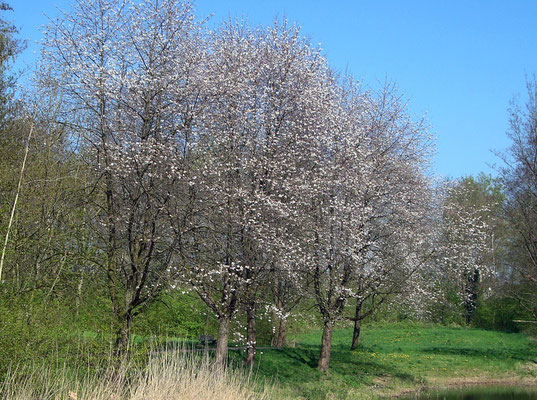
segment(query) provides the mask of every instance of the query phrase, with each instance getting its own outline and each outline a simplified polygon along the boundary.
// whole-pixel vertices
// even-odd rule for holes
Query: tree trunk
[[[228,346],[229,331],[230,319],[227,315],[219,318],[219,327],[217,343],[216,356],[215,363],[217,367],[224,368],[226,367],[227,360]]]
[[[28,137],[20,173],[17,188],[6,231],[4,243],[2,251],[0,258],[0,282],[2,282],[2,274],[5,256],[8,243],[9,239],[9,234],[14,220],[14,216],[16,211],[18,199],[20,194],[24,175],[25,167],[29,151],[30,144],[34,126],[32,122],[30,129]]]
[[[466,277],[465,300],[464,304],[465,306],[465,319],[467,325],[471,324],[477,307],[478,290],[479,278],[479,271],[476,267],[475,269],[467,273]]]
[[[320,355],[318,366],[319,371],[323,372],[327,372],[329,367],[331,352],[331,346],[332,334],[334,323],[333,321],[325,321],[324,323],[322,339]]]
[[[114,348],[116,357],[116,361],[120,364],[123,360],[124,361],[128,353],[130,340],[130,333],[132,322],[132,312],[126,311],[116,317],[118,318],[117,323],[116,338]]]
[[[276,343],[275,342],[276,347],[280,348],[284,346],[286,342],[286,324],[287,320],[284,318],[280,318],[278,327]]]
[[[255,359],[256,349],[256,312],[254,304],[249,304],[247,311],[247,351],[246,355],[245,364],[251,368],[253,367]]]
[[[352,341],[350,349],[351,351],[356,349],[358,342],[360,334],[361,326],[361,321],[362,317],[361,312],[362,304],[357,300],[356,308],[355,312],[354,327]]]
[[[76,316],[78,317],[80,309],[80,306],[82,295],[83,281],[84,275],[81,271],[80,275],[80,279],[79,282],[77,286],[77,296],[75,302]]]
[[[361,321],[360,319],[356,319],[354,323],[354,327],[352,341],[350,349],[351,351],[356,349],[358,342],[360,334],[361,326]]]

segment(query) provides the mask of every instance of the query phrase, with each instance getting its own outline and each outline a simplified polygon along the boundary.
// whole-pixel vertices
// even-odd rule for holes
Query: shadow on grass
[[[498,360],[500,361],[509,359],[527,362],[532,361],[537,357],[537,353],[533,352],[529,352],[521,349],[520,352],[516,352],[507,350],[495,349],[479,349],[463,347],[431,347],[421,350],[426,353],[448,355],[454,355],[479,358],[486,358],[490,360]]]
[[[317,369],[320,346],[302,344],[297,347],[268,350],[260,357],[258,365],[258,373],[263,376],[273,378],[285,384],[300,384],[320,379],[323,375]],[[410,382],[417,382],[418,378],[392,365],[371,359],[369,353],[362,348],[351,352],[347,346],[337,345],[332,347],[330,367],[328,378],[344,382],[350,386],[356,387],[362,384],[370,384],[377,377],[391,377]]]
[[[392,365],[384,362],[370,359],[370,349],[366,347],[360,346],[352,352],[347,345],[338,345],[333,347],[332,356],[331,369],[335,372],[342,374],[355,372],[347,368],[352,366],[359,370],[360,375],[366,382],[373,377],[383,377],[390,376],[408,382],[418,382],[419,378]]]
[[[286,348],[281,348],[280,352],[289,358],[296,361],[295,365],[296,364],[303,364],[308,366],[311,368],[316,368],[317,366],[319,351],[315,351],[314,346],[307,346],[311,348],[304,347]]]

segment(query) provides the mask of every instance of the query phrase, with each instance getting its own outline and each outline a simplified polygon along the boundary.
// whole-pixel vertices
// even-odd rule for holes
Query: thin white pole
[[[13,223],[15,213],[18,200],[21,190],[24,172],[27,158],[29,151],[30,142],[32,135],[34,127],[33,121],[31,124],[26,146],[20,173],[19,180],[15,197],[5,237],[2,253],[0,260],[0,284],[2,281],[2,276],[4,260],[9,238],[10,231]]]

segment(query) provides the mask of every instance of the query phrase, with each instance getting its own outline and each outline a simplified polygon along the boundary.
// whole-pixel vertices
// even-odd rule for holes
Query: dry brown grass
[[[126,372],[114,373],[105,372],[98,377],[71,378],[67,372],[53,374],[48,370],[42,368],[26,375],[12,371],[0,386],[0,396],[5,399],[14,400],[50,400],[54,399],[69,400],[226,400],[267,400],[270,388],[266,385],[262,390],[252,376],[241,371],[230,369],[223,371],[215,368],[209,359],[196,357],[180,351],[160,353],[152,358],[144,369],[130,373],[128,381]]]

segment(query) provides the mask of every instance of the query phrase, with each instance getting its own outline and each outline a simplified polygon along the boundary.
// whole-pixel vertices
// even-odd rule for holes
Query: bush
[[[474,319],[474,325],[480,328],[510,332],[519,332],[524,326],[513,321],[519,319],[524,320],[531,319],[523,310],[515,299],[504,297],[498,297],[479,301]]]
[[[202,311],[208,311],[206,305],[199,299],[193,295],[184,294],[177,290],[163,294],[135,319],[134,324],[133,331],[140,335],[155,335],[172,338],[172,337],[193,338],[202,333],[217,333],[217,328],[215,323],[211,317],[206,317]]]

